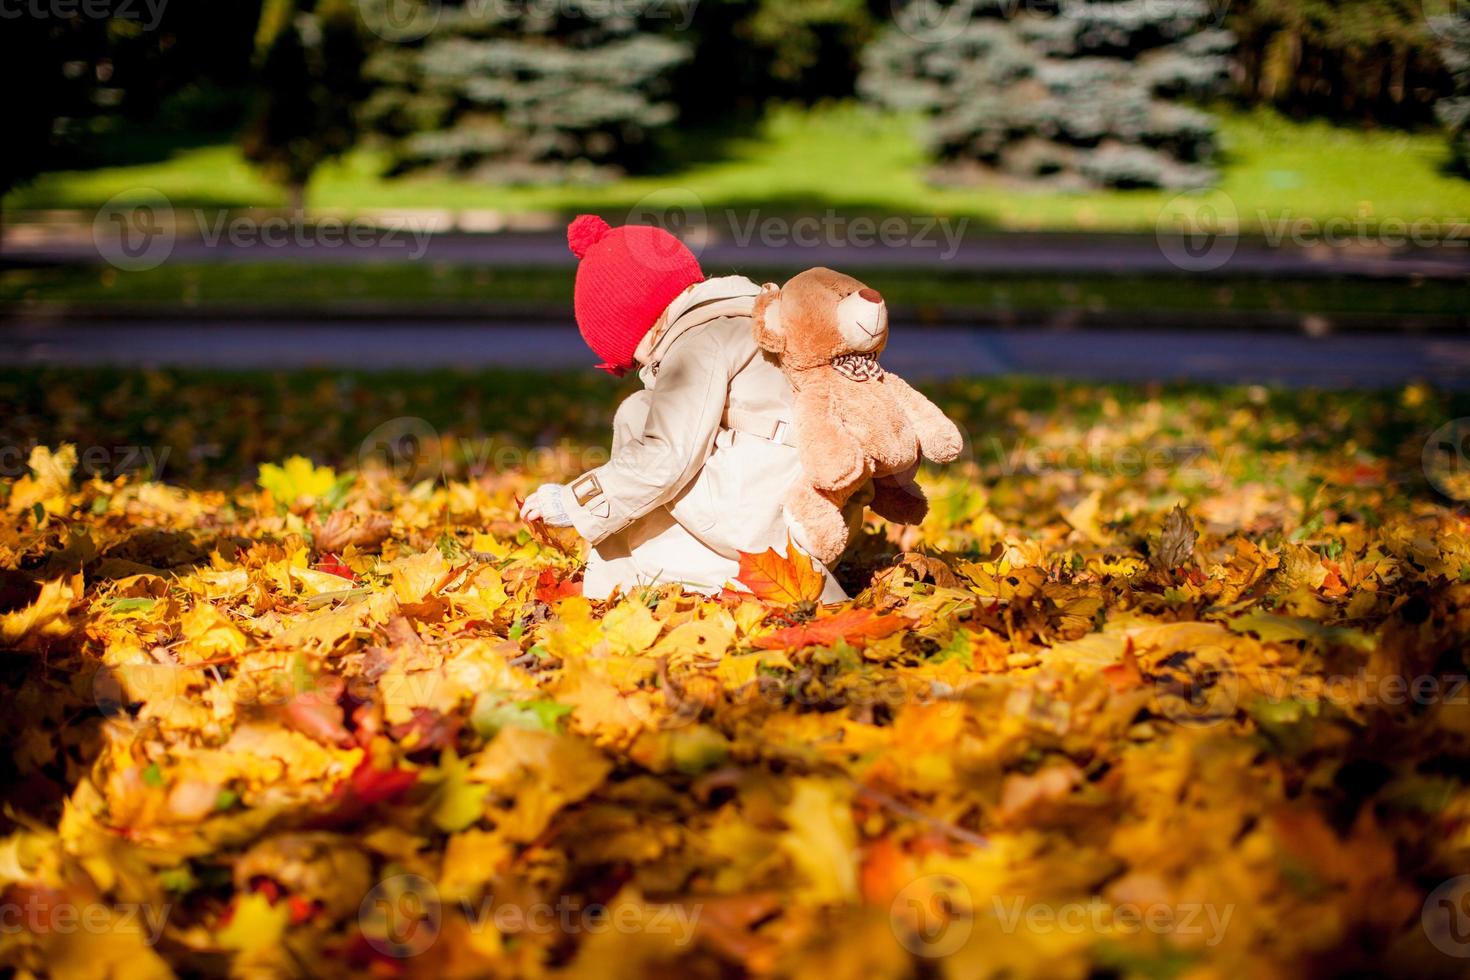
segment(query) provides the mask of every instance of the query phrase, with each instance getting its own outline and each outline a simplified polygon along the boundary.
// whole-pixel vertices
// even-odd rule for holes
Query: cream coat
[[[789,426],[793,415],[792,388],[780,369],[755,345],[750,316],[759,287],[741,276],[702,281],[677,298],[651,333],[651,350],[641,350],[643,390],[629,397],[616,412],[611,460],[570,482],[563,499],[573,525],[592,545],[583,590],[591,598],[605,598],[616,586],[626,591],[645,585],[675,581],[694,591],[715,592],[736,578],[739,552],[785,551],[789,530],[782,503],[800,471],[799,455],[775,424]],[[846,596],[828,572],[823,601],[838,601]],[[865,496],[850,504],[849,519],[860,520]],[[778,442],[752,433],[769,425]]]

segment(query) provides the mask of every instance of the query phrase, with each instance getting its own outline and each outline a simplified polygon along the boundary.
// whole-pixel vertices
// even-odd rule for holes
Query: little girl
[[[573,528],[591,543],[583,593],[594,600],[649,584],[678,583],[693,591],[715,593],[738,575],[739,552],[786,551],[789,532],[799,540],[799,529],[789,528],[781,505],[801,469],[791,429],[794,396],[785,375],[755,344],[750,316],[760,287],[741,276],[706,279],[695,257],[677,238],[656,227],[630,226],[614,229],[597,216],[583,215],[569,225],[568,243],[579,260],[573,302],[582,338],[603,361],[598,367],[619,377],[636,366],[645,389],[625,399],[615,415],[611,461],[565,484],[543,484],[523,503],[522,517]],[[860,522],[869,490],[850,501],[845,511],[851,527]],[[846,598],[827,569],[823,602]]]

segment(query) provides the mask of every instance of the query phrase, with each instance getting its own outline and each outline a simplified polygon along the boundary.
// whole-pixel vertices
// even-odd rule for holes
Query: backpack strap
[[[787,420],[774,416],[727,407],[724,417],[723,424],[724,428],[794,448],[796,445],[793,425]]]

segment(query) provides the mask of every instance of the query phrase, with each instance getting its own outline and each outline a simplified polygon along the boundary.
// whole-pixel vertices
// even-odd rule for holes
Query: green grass
[[[205,309],[243,304],[291,309],[339,307],[345,299],[355,305],[437,307],[472,304],[477,308],[536,309],[569,316],[573,281],[569,269],[467,266],[417,262],[358,265],[309,265],[276,263],[168,265],[144,272],[122,272],[106,266],[23,267],[0,270],[0,303],[105,305],[166,304]],[[920,269],[916,270],[864,270],[864,280],[882,292],[901,315],[922,318],[947,310],[993,314],[1054,311],[1126,312],[1311,313],[1389,316],[1419,314],[1462,316],[1466,312],[1462,283],[1431,280],[1400,281],[1252,279],[1221,281],[1182,277],[1017,275],[991,276]],[[737,270],[758,281],[784,281],[795,269],[745,268]]]
[[[197,486],[254,478],[257,465],[298,454],[341,467],[357,466],[361,442],[385,422],[406,417],[425,420],[442,435],[446,461],[458,475],[474,462],[493,458],[483,450],[484,440],[510,446],[605,445],[616,406],[639,382],[631,376],[618,382],[597,371],[548,372],[513,370],[365,372],[315,369],[284,372],[51,368],[21,369],[0,365],[0,445],[26,447],[70,442],[82,447],[148,447],[167,464],[168,482]],[[1284,452],[1336,453],[1346,460],[1365,452],[1393,461],[1403,472],[1387,486],[1423,485],[1421,450],[1425,436],[1447,419],[1470,415],[1470,393],[1419,388],[1353,392],[1181,384],[1141,386],[1011,377],[955,380],[922,386],[949,415],[990,446],[1017,445],[1032,424],[1050,430],[1063,419],[1085,431],[1132,418],[1173,418],[1217,434],[1222,460],[1267,461]],[[1269,469],[1250,479],[1270,479]],[[1276,419],[1271,426],[1249,420]]]
[[[353,212],[380,208],[489,209],[510,213],[600,211],[612,214],[700,206],[719,232],[748,219],[751,208],[770,214],[824,212],[968,217],[972,228],[1152,231],[1169,191],[1118,191],[1068,194],[998,185],[942,190],[925,182],[926,163],[915,121],[844,103],[811,110],[779,108],[747,136],[692,132],[679,137],[685,163],[668,173],[630,178],[599,186],[503,186],[465,183],[437,177],[384,180],[382,155],[366,148],[320,170],[309,191],[312,207]],[[1317,122],[1301,124],[1267,112],[1226,112],[1220,116],[1224,161],[1220,190],[1230,198],[1248,234],[1285,219],[1348,219],[1371,228],[1386,218],[1448,225],[1470,219],[1470,183],[1444,172],[1448,154],[1442,134],[1361,131]],[[179,207],[277,207],[284,196],[246,164],[234,146],[225,144],[179,149],[161,162],[46,175],[5,198],[8,209],[96,208],[116,195],[143,188],[157,189]]]

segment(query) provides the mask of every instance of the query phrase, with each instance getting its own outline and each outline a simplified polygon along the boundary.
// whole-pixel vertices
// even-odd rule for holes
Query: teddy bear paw
[[[922,449],[925,457],[938,464],[947,464],[958,458],[963,449],[963,439],[958,427],[951,422],[940,431],[932,434],[923,441]]]

